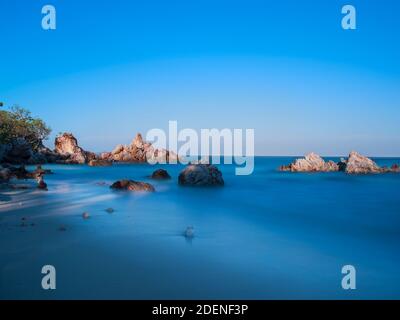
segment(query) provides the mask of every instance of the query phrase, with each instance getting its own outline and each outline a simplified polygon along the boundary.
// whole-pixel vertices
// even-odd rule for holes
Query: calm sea
[[[294,158],[256,157],[254,174],[247,176],[234,176],[234,165],[219,165],[226,184],[223,188],[190,188],[177,186],[177,176],[184,166],[117,165],[101,168],[73,165],[46,165],[55,172],[45,177],[50,191],[26,190],[0,193],[0,298],[66,298],[213,299],[272,299],[317,298],[321,299],[386,298],[400,298],[400,174],[352,176],[341,173],[289,173],[276,171],[278,165],[290,163]],[[108,184],[123,178],[152,182],[157,192],[150,194],[139,194],[110,191]],[[57,272],[57,289],[51,292],[41,289],[42,265],[54,265]],[[342,290],[342,267],[349,264],[356,268],[356,290]],[[172,177],[170,181],[152,181],[147,177],[158,167],[166,168]],[[188,226],[194,226],[194,237],[189,240],[182,234]],[[399,163],[400,159],[374,159],[381,165]],[[84,211],[91,215],[86,221],[82,217]],[[106,208],[114,208],[114,213],[106,213]],[[23,181],[19,184],[33,184]]]

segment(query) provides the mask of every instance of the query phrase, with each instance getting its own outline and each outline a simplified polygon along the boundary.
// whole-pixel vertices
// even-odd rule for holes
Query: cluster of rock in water
[[[35,171],[29,173],[23,165],[30,164],[54,163],[65,164],[87,164],[91,166],[109,166],[116,162],[141,163],[161,160],[167,163],[173,160],[174,164],[179,157],[173,152],[163,149],[157,149],[149,143],[144,141],[139,133],[129,145],[119,145],[111,152],[103,153],[99,155],[85,150],[79,146],[76,138],[69,132],[56,137],[54,150],[41,146],[34,152],[24,139],[18,139],[7,145],[0,145],[0,170],[0,183],[8,182],[11,178],[24,179],[36,179],[39,188],[47,191],[47,186],[43,179],[44,175],[50,173],[49,169],[44,171],[39,165]],[[341,171],[351,174],[362,174],[377,173],[400,172],[400,167],[396,163],[390,167],[380,167],[372,160],[353,151],[347,159],[342,159],[337,163],[331,160],[326,162],[318,154],[311,153],[302,158],[296,159],[293,163],[279,167],[279,171],[302,172],[334,172]],[[190,164],[179,174],[178,181],[179,185],[202,186],[223,186],[224,182],[221,172],[214,165],[198,163],[199,164]],[[136,191],[154,191],[154,187],[147,183],[127,179],[116,182],[110,187],[114,189]],[[167,171],[159,168],[150,177],[155,180],[172,179]],[[19,163],[20,167],[12,166]]]
[[[47,172],[39,167],[33,172],[28,172],[25,168],[25,164],[51,163],[66,164],[87,164],[90,166],[110,166],[114,162],[141,163],[155,161],[162,161],[167,163],[173,160],[175,163],[179,157],[173,152],[163,149],[156,149],[150,143],[143,141],[142,136],[138,133],[130,145],[118,145],[112,152],[108,152],[97,155],[95,153],[87,151],[80,147],[76,138],[70,133],[65,133],[55,138],[55,146],[54,150],[41,146],[35,153],[24,139],[16,139],[13,143],[6,145],[0,145],[0,163],[4,163],[0,168],[0,182],[7,182],[14,177],[18,179],[36,179],[40,189],[48,189],[43,177]],[[179,184],[184,185],[204,186],[223,185],[224,183],[221,172],[215,166],[207,164],[193,164],[186,167],[180,174],[178,180]],[[154,187],[148,184],[131,180],[122,180],[114,183],[111,187],[114,189],[122,189],[134,191],[142,190],[147,191],[154,191]],[[157,180],[170,179],[168,172],[162,169],[158,169],[152,174],[151,178]],[[12,166],[19,163],[20,167]]]
[[[44,190],[47,190],[47,185],[44,181],[44,174],[52,174],[51,170],[44,169],[39,164],[34,171],[27,171],[24,165],[18,167],[12,166],[8,164],[0,165],[0,183],[4,184],[9,182],[12,178],[28,180],[26,179],[35,179],[37,183],[37,188]]]
[[[314,153],[310,153],[303,158],[297,159],[291,164],[282,166],[278,169],[281,171],[300,172],[333,172],[342,171],[351,174],[360,174],[383,173],[395,172],[396,173],[400,172],[399,164],[394,164],[390,167],[379,167],[374,161],[367,157],[363,156],[353,150],[347,159],[342,159],[337,163],[331,160],[326,162],[318,155]]]
[[[215,165],[205,164],[198,164],[194,165],[188,165],[185,169],[180,172],[178,179],[178,184],[185,186],[224,186],[224,181],[221,173]],[[131,180],[120,180],[113,183],[110,187],[111,189],[133,191],[144,191],[151,192],[155,191],[154,187],[151,184],[143,182]],[[163,169],[157,169],[150,177],[155,180],[169,180],[171,178],[167,171]]]
[[[79,146],[76,138],[70,133],[64,133],[56,138],[54,143],[55,148],[52,150],[42,145],[35,152],[32,148],[23,138],[15,139],[12,143],[0,145],[0,163],[21,164],[42,164],[49,163],[72,164],[83,164],[87,163],[94,166],[102,166],[109,165],[113,162],[125,162],[138,163],[164,160],[167,163],[172,160],[177,160],[178,156],[174,153],[164,149],[157,149],[150,143],[144,141],[141,134],[137,134],[130,145],[117,145],[113,151],[103,153],[99,155],[85,150]]]

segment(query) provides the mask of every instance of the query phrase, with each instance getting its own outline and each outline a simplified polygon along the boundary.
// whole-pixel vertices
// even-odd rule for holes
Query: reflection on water
[[[280,173],[275,170],[279,165],[291,162],[291,158],[257,158],[254,174],[250,176],[234,176],[234,166],[220,166],[226,183],[223,188],[182,188],[177,185],[177,179],[181,166],[164,166],[173,178],[169,181],[152,181],[147,177],[159,166],[139,165],[116,165],[112,167],[101,167],[48,165],[56,174],[46,176],[49,192],[32,189],[8,192],[1,191],[0,216],[0,298],[256,298],[400,298],[400,286],[398,245],[400,241],[400,199],[398,195],[400,175],[350,176],[341,173],[307,174]],[[108,187],[113,181],[125,178],[152,182],[157,192],[149,194],[137,194],[111,191]],[[57,270],[57,290],[49,292],[40,289],[41,267],[45,264],[53,264]],[[350,292],[341,290],[341,266],[351,264],[357,268],[357,290]],[[194,237],[184,236],[189,226],[194,226]],[[379,164],[385,165],[400,161],[378,159]],[[82,219],[82,212],[89,212],[90,219]],[[105,212],[108,207],[114,209],[112,213]],[[60,233],[60,226],[65,227],[65,231]]]

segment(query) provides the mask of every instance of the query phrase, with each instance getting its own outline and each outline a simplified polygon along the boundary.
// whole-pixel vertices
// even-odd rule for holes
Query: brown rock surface
[[[148,183],[130,180],[120,180],[115,182],[109,187],[112,189],[120,190],[135,191],[139,191],[154,192],[155,190],[153,186],[152,185]]]

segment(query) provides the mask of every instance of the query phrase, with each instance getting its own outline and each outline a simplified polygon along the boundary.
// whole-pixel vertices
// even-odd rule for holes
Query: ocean
[[[362,175],[352,176],[340,172],[328,173],[293,173],[276,171],[280,165],[292,162],[293,157],[256,157],[254,174],[247,176],[235,176],[234,165],[217,165],[223,174],[226,186],[207,188],[180,187],[176,181],[183,165],[116,164],[110,167],[91,167],[84,165],[45,165],[44,168],[53,170],[54,174],[45,176],[49,191],[32,189],[7,191],[0,190],[0,299],[361,299],[400,298],[400,198],[399,194],[400,174]],[[113,191],[108,187],[112,182],[124,178],[148,182],[154,185],[156,192],[144,194]],[[42,290],[43,265],[53,265],[56,269],[56,290]],[[342,268],[346,265],[354,265],[356,272],[356,290],[342,289]],[[148,177],[158,168],[166,168],[173,179],[167,181],[153,181]],[[375,159],[380,166],[400,163],[400,159]],[[193,226],[194,238],[187,238],[183,234],[188,226]],[[34,181],[18,181],[20,185],[35,186]],[[89,213],[89,219],[82,219],[83,212]],[[113,208],[115,212],[107,213],[106,208]]]

